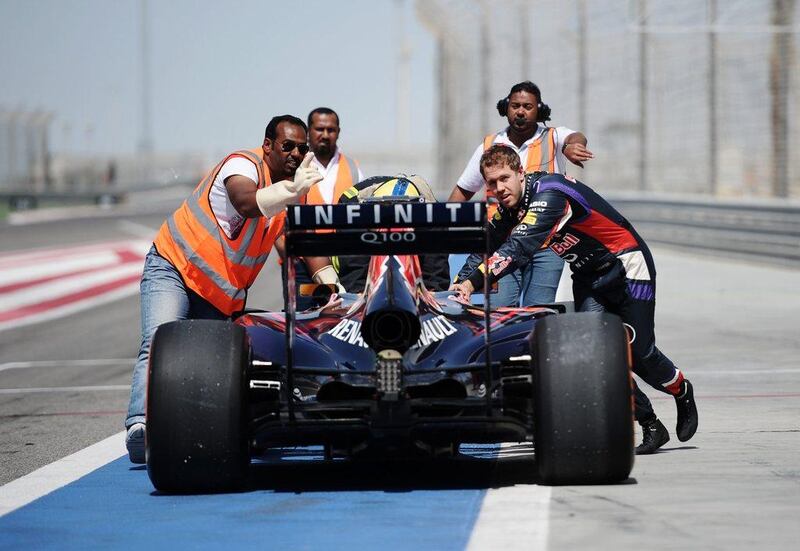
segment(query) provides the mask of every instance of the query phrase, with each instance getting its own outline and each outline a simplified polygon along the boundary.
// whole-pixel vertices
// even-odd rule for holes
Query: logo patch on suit
[[[560,240],[562,241],[551,243],[549,246],[555,253],[561,256],[568,250],[581,241],[579,238],[569,233],[568,233]]]
[[[494,253],[488,260],[488,268],[494,275],[498,275],[511,263],[512,259],[511,257],[502,257]]]
[[[525,215],[522,221],[525,224],[532,225],[536,224],[538,217],[537,213],[530,210],[525,214]]]

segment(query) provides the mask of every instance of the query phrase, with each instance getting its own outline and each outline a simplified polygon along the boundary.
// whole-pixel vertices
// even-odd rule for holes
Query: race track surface
[[[138,347],[138,298],[134,293],[54,319],[0,332],[0,549],[164,546],[311,549],[632,549],[711,549],[794,548],[800,533],[800,371],[799,353],[800,271],[654,248],[658,279],[657,333],[660,347],[693,381],[701,419],[699,432],[690,442],[679,443],[674,435],[675,414],[672,399],[643,386],[673,437],[660,454],[637,458],[630,480],[617,486],[547,487],[536,484],[531,453],[523,446],[469,446],[459,459],[434,463],[324,464],[317,449],[301,449],[273,455],[254,467],[252,484],[245,493],[209,496],[166,496],[155,494],[144,469],[127,463],[121,432],[133,359]],[[164,218],[165,211],[0,228],[0,260],[15,251],[148,239]],[[272,260],[251,294],[250,306],[275,307],[281,302],[277,266]]]

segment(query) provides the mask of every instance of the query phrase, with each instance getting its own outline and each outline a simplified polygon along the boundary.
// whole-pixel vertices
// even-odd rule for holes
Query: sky
[[[257,146],[263,138],[264,127],[272,115],[287,113],[305,118],[309,110],[320,105],[331,107],[341,115],[341,146],[391,148],[395,134],[395,68],[398,14],[395,0],[315,0],[147,1],[150,42],[152,138],[155,151],[221,154],[232,149]],[[126,154],[135,152],[142,137],[141,63],[140,28],[142,0],[0,0],[0,110],[44,110],[55,114],[51,129],[52,151],[83,154]],[[411,131],[414,144],[429,145],[434,139],[434,40],[416,20],[413,0],[401,0],[411,49]]]

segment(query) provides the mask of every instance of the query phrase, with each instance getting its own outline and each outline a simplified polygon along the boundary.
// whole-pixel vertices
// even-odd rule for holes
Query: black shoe
[[[675,397],[677,412],[677,418],[676,433],[679,440],[683,442],[687,441],[693,437],[698,427],[698,414],[693,395],[693,389],[692,385],[688,380],[684,380],[682,386],[681,393]]]
[[[635,448],[635,455],[653,454],[659,448],[668,442],[670,438],[667,429],[658,418],[644,424],[642,424],[643,440],[641,444]]]

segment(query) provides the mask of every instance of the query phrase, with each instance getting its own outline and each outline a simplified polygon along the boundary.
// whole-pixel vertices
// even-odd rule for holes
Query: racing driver
[[[674,396],[677,408],[677,437],[682,442],[690,439],[697,430],[698,416],[691,383],[655,345],[654,324],[655,302],[655,267],[648,247],[627,220],[606,201],[585,184],[559,174],[539,172],[524,174],[519,157],[511,147],[497,144],[487,149],[480,159],[480,169],[489,190],[496,194],[500,206],[489,223],[490,257],[485,267],[479,254],[469,256],[451,288],[465,299],[483,286],[485,271],[490,284],[521,266],[526,265],[537,250],[548,247],[571,265],[576,311],[605,311],[619,315],[630,331],[633,372],[654,388]],[[634,383],[635,417],[643,429],[643,441],[636,449],[636,454],[651,454],[669,441],[669,433],[657,417],[647,396]]]

